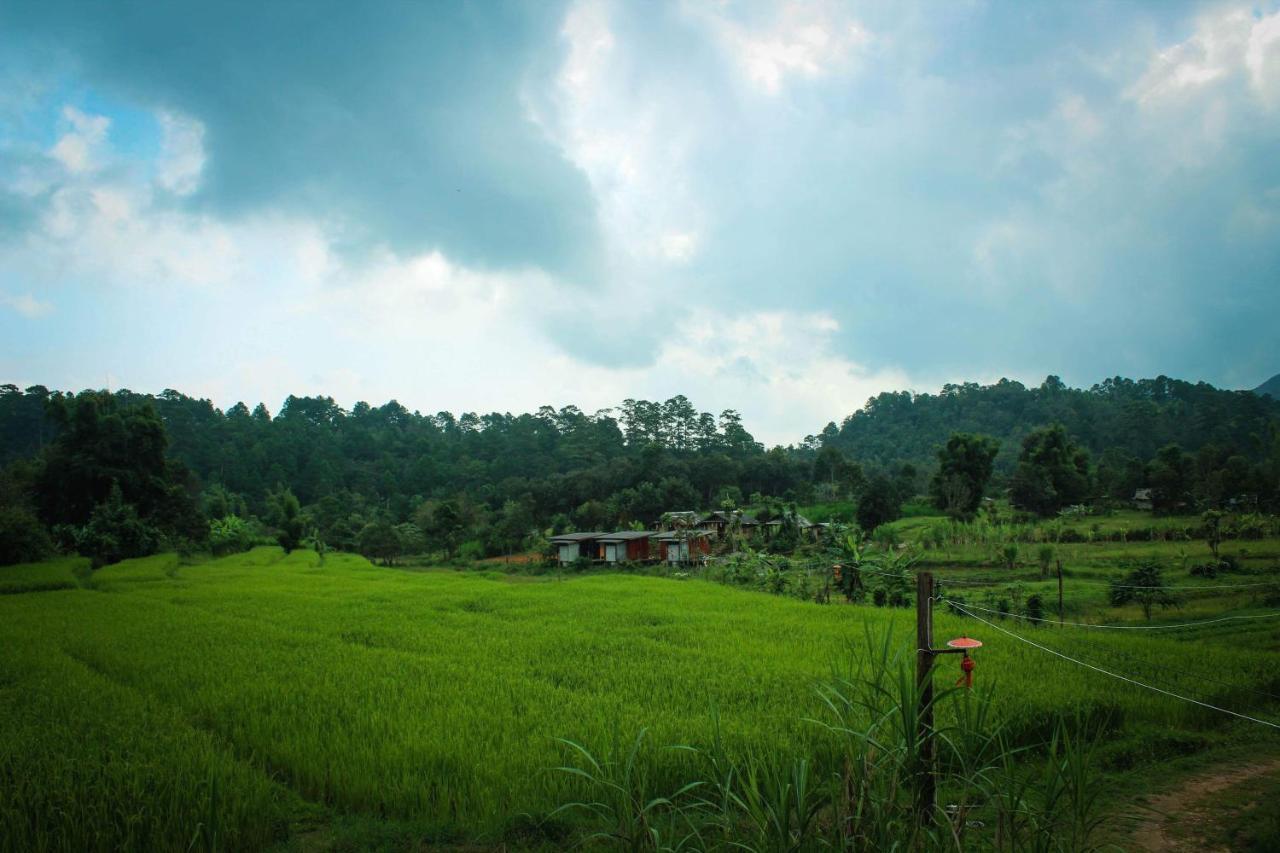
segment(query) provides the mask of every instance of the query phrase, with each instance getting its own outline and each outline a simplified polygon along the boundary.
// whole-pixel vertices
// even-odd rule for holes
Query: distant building
[[[694,527],[698,523],[699,515],[696,511],[689,510],[687,511],[672,511],[664,512],[659,520],[658,527],[659,532],[663,532]]]
[[[1152,488],[1142,488],[1136,490],[1132,499],[1132,504],[1134,508],[1142,510],[1153,510]]]
[[[693,530],[660,532],[655,538],[658,544],[659,559],[670,564],[688,563],[711,553],[711,542],[714,532],[710,530],[699,529]]]
[[[601,532],[583,532],[579,533],[569,533],[550,537],[549,542],[557,548],[559,565],[568,565],[580,559],[597,560],[604,559],[603,548],[599,540],[609,534]]]
[[[602,559],[607,563],[647,561],[650,557],[650,538],[655,535],[652,531],[621,531],[614,533],[602,535],[596,540],[601,547]]]

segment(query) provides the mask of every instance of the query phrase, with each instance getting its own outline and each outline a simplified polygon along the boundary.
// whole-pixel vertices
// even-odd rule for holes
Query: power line
[[[1234,690],[1242,690],[1272,700],[1280,700],[1280,695],[1269,691],[1239,683],[1233,683],[1200,671],[1192,673],[1185,669],[1176,669],[1152,660],[1140,658],[1119,650],[1112,646],[1105,646],[1106,652],[1109,657],[1119,658],[1134,666],[1155,671],[1162,674],[1173,676],[1176,682],[1178,676],[1185,676],[1189,675],[1197,681],[1206,681]]]
[[[1090,583],[1107,586],[1111,588],[1140,590],[1163,589],[1175,592],[1183,591],[1237,589],[1280,586],[1280,577],[1270,581],[1242,583],[1205,585],[1184,585],[1166,586],[1122,584],[1097,578],[1073,577],[1063,576],[1075,583]],[[967,586],[998,586],[1004,584],[1018,582],[1027,582],[1032,583],[1052,580],[1043,578],[1021,579],[971,580],[954,578],[938,574],[935,579],[940,585],[945,584]],[[799,565],[806,569],[824,566],[833,567],[839,564],[853,571],[864,572],[900,579],[905,576],[898,573],[875,569],[864,566],[831,562],[819,560],[807,563],[799,561],[792,561],[792,565]],[[905,574],[914,570],[908,567],[902,570]]]
[[[983,623],[1015,639],[1067,661],[1119,680],[1177,699],[1276,729],[1280,729],[1280,724],[1254,717],[1164,689],[1074,658],[1030,640],[978,616],[959,605],[954,605],[961,611]]]
[[[1065,626],[1098,629],[1129,630],[1162,630],[1187,628],[1228,621],[1273,618],[1280,617],[1280,612],[1266,614],[1227,616],[1184,623],[1157,625],[1117,625],[1084,623],[1056,620],[1012,613],[996,609],[988,608],[965,602],[957,602],[951,599],[938,598],[946,603],[970,608],[1001,616],[1026,619],[1032,621]]]

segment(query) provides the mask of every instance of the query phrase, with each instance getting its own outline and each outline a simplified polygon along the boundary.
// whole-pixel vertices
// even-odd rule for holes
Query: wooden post
[[[936,793],[934,773],[933,704],[932,666],[933,662],[932,614],[933,580],[931,572],[918,572],[917,577],[917,664],[918,706],[917,710],[920,766],[918,770],[919,799],[918,808],[920,822],[925,825],[932,823],[936,802]]]
[[[1056,561],[1057,571],[1058,593],[1058,608],[1059,622],[1064,621],[1063,592],[1063,586],[1062,563],[1060,559]]]

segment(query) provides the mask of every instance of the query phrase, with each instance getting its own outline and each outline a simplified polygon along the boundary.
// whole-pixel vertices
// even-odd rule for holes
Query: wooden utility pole
[[[916,616],[917,638],[918,730],[920,766],[917,772],[919,801],[917,805],[920,823],[927,825],[932,822],[936,804],[935,755],[933,732],[933,697],[932,668],[934,655],[932,631],[933,578],[931,572],[918,572],[917,577],[917,597]]]
[[[1064,621],[1063,588],[1062,562],[1059,558],[1056,562],[1057,572],[1058,596],[1058,608],[1059,622]]]
[[[934,719],[932,671],[934,658],[940,654],[964,654],[967,658],[969,649],[983,644],[965,639],[949,641],[946,648],[933,647],[932,622],[932,605],[935,593],[934,579],[931,572],[917,572],[917,682],[918,688],[917,723],[919,765],[916,771],[918,796],[917,809],[919,822],[926,826],[932,823],[936,812],[936,743],[934,737]],[[966,676],[973,670],[971,665],[964,669]]]

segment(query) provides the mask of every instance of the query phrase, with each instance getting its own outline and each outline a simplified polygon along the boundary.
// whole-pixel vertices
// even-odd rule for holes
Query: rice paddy
[[[421,838],[495,843],[511,835],[524,816],[543,816],[576,795],[573,780],[551,769],[564,762],[563,737],[607,753],[624,748],[647,728],[643,761],[656,787],[680,784],[691,759],[665,745],[709,743],[718,731],[732,755],[821,755],[831,735],[810,721],[822,713],[814,688],[833,673],[868,665],[867,639],[892,631],[895,645],[910,649],[915,626],[910,611],[806,603],[705,582],[625,575],[591,575],[565,580],[444,571],[410,572],[377,568],[355,556],[333,554],[320,566],[314,553],[263,549],[193,565],[166,554],[103,568],[82,586],[69,563],[0,568],[0,589],[29,588],[0,600],[0,849],[259,849],[291,842],[308,822],[353,819],[411,823]],[[1209,710],[1121,684],[961,619],[939,612],[935,635],[979,634],[988,643],[978,656],[978,680],[1016,731],[1036,732],[1057,711],[1077,709],[1123,728],[1230,732],[1247,725]],[[1022,627],[1046,645],[1226,707],[1272,718],[1280,684],[1280,653],[1242,649],[1228,630],[1204,630],[1183,639]],[[50,585],[30,587],[43,571]]]

